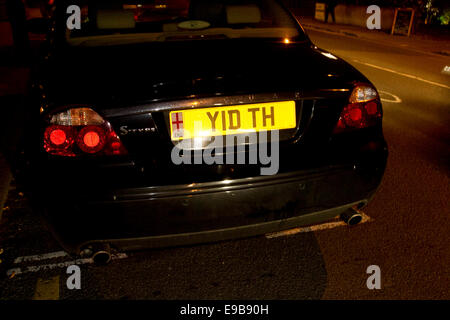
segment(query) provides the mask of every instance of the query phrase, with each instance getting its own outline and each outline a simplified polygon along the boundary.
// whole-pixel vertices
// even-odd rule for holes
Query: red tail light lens
[[[66,142],[67,138],[67,137],[64,130],[55,128],[57,129],[55,129],[50,131],[49,137],[51,142],[56,146],[61,145]]]
[[[66,156],[76,156],[72,151],[72,146],[74,142],[74,135],[73,128],[65,126],[57,125],[51,125],[46,128],[44,135],[44,148],[48,153],[61,155]]]
[[[94,131],[90,131],[83,135],[83,141],[85,145],[91,148],[95,148],[96,146],[100,145],[100,137],[98,133]]]
[[[43,146],[46,152],[53,155],[66,156],[77,156],[85,154],[98,155],[122,155],[127,154],[127,151],[109,123],[94,111],[89,108],[74,108],[51,116],[49,125],[45,130],[43,140]]]
[[[378,103],[374,101],[373,101],[366,103],[365,106],[366,111],[369,116],[381,116],[381,113],[379,109]]]
[[[103,149],[107,139],[107,133],[102,126],[94,126],[90,125],[92,126],[87,126],[82,128],[79,132],[77,138],[77,145],[82,151],[86,153],[93,154],[98,152]]]
[[[369,127],[376,125],[382,119],[381,105],[378,94],[373,87],[366,85],[357,85],[353,90],[349,100],[349,104],[345,106],[340,115],[340,117],[334,131],[336,133]]]

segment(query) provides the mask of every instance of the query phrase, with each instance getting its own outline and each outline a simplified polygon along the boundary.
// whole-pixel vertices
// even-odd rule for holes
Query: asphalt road
[[[79,261],[81,272],[81,290],[68,290],[66,267],[72,263],[70,257],[27,257],[38,254],[57,252],[61,250],[32,213],[19,191],[12,184],[1,228],[3,252],[0,256],[0,299],[282,299],[450,299],[449,269],[450,255],[449,191],[450,147],[450,76],[439,73],[445,65],[450,65],[450,58],[396,48],[356,38],[310,30],[309,35],[318,46],[328,50],[343,58],[365,74],[377,86],[383,100],[384,114],[384,131],[390,152],[387,169],[381,187],[373,200],[363,211],[370,218],[364,223],[350,228],[336,221],[290,235],[274,238],[261,237],[181,248],[174,248],[132,253],[105,266],[98,266],[85,261]],[[366,269],[372,265],[379,266],[381,273],[381,289],[368,290],[366,283],[368,276]]]
[[[450,225],[449,221],[450,207],[448,200],[450,196],[449,168],[450,164],[450,77],[440,72],[450,62],[449,58],[385,46],[378,43],[324,33],[310,31],[309,35],[316,44],[343,58],[356,67],[372,81],[380,92],[383,100],[384,116],[384,132],[389,148],[388,164],[383,181],[374,199],[364,210],[374,221],[352,229],[340,228],[315,234],[325,260],[328,282],[323,298],[337,298],[430,299],[450,297],[449,267],[450,255]],[[381,291],[371,291],[361,285],[365,277],[361,271],[368,264],[379,265],[384,279]]]

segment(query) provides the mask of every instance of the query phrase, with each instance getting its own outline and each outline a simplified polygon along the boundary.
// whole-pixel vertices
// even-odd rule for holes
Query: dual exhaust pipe
[[[109,244],[107,243],[92,243],[92,244],[83,249],[80,254],[83,257],[91,257],[95,264],[97,264],[101,265],[108,264],[111,260],[111,249]]]
[[[346,223],[347,225],[352,226],[357,224],[361,222],[363,217],[362,218],[362,214],[357,210],[353,208],[351,208],[347,210],[340,215],[340,219]]]

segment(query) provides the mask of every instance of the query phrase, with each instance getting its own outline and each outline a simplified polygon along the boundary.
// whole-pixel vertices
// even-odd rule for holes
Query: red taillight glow
[[[104,149],[105,154],[110,155],[116,155],[125,154],[128,152],[127,151],[120,140],[120,139],[114,131],[110,132],[108,142],[108,143],[105,147],[105,151]]]
[[[44,135],[44,143],[43,148],[49,153],[54,155],[71,156],[75,156],[71,149],[74,141],[74,135],[73,128],[67,126],[55,125],[51,125],[46,128]]]
[[[97,126],[92,125],[84,127],[79,131],[77,139],[77,145],[83,152],[91,154],[96,153],[102,150],[106,142],[107,136],[107,132],[103,126]]]
[[[360,123],[362,119],[362,111],[360,109],[356,108],[352,108],[349,112],[349,117],[353,123]]]
[[[355,129],[359,129],[373,126],[377,124],[382,117],[381,106],[378,95],[373,87],[365,85],[361,86],[356,86],[351,95],[349,104],[345,106],[341,113],[337,124],[334,130],[334,133],[338,133]]]
[[[114,131],[109,123],[101,118],[96,112],[91,109],[85,108],[71,109],[70,110],[51,116],[51,123],[45,130],[43,147],[46,152],[53,155],[66,156],[78,156],[83,154],[108,155],[121,155],[128,154],[120,139]],[[81,119],[79,115],[82,115]]]
[[[378,112],[378,104],[375,102],[374,101],[367,103],[365,106],[366,111],[368,115],[376,115]]]
[[[64,131],[60,129],[55,129],[50,132],[50,140],[55,146],[62,145],[66,140],[66,135]]]
[[[88,132],[84,135],[83,140],[84,144],[91,148],[95,147],[99,144],[100,140],[100,139],[99,135],[95,132],[93,131],[89,131],[91,132]]]

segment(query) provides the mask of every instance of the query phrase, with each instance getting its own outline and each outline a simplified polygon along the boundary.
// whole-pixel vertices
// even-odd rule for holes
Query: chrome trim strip
[[[332,173],[352,172],[354,170],[353,166],[345,165],[330,168],[317,170],[290,172],[269,176],[261,176],[235,179],[209,182],[186,184],[180,185],[160,186],[126,189],[114,194],[113,199],[117,201],[130,201],[151,199],[182,196],[191,196],[199,194],[220,192],[259,187],[270,185],[289,183],[294,181],[313,180]]]
[[[191,98],[171,101],[155,102],[132,106],[110,109],[104,109],[102,113],[107,117],[117,117],[129,115],[141,114],[151,112],[169,111],[173,110],[195,108],[233,105],[259,103],[277,101],[298,100],[302,99],[300,92],[291,93],[275,93],[253,94],[229,96],[217,96],[213,97],[197,98],[194,96]]]
[[[131,106],[107,109],[103,109],[102,115],[106,117],[116,117],[140,114],[151,112],[169,111],[173,110],[182,109],[196,108],[233,105],[259,103],[278,101],[299,100],[314,100],[328,98],[332,99],[337,98],[341,98],[347,96],[350,88],[342,88],[340,89],[323,89],[306,92],[301,91],[291,92],[269,93],[252,94],[228,96],[223,96],[205,97],[201,98],[193,96],[189,98],[185,99],[166,101],[157,101]]]

